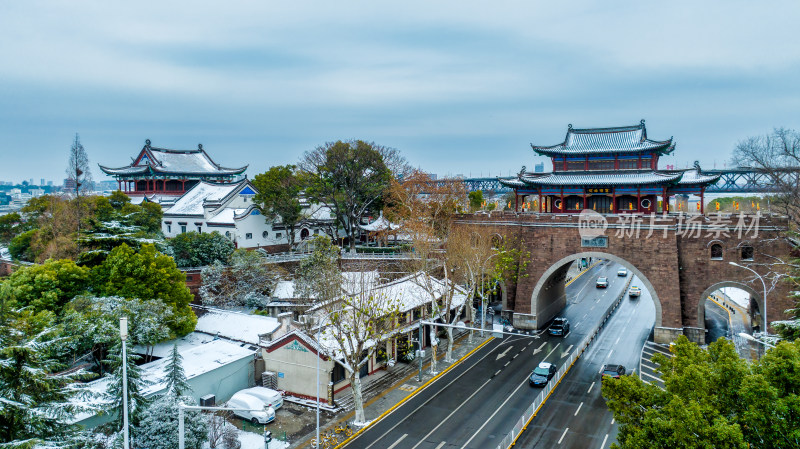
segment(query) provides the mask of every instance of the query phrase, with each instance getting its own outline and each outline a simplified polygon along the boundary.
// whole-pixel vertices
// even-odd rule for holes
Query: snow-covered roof
[[[377,271],[361,271],[357,272],[342,272],[343,283],[342,284],[342,289],[345,294],[351,295],[366,289],[373,289],[379,285],[380,275]]]
[[[313,204],[307,207],[303,212],[309,220],[333,220],[333,214],[330,208],[326,206],[318,204]]]
[[[699,169],[694,169],[685,171],[679,181],[679,184],[683,185],[686,184],[703,184],[716,182],[720,177],[722,175],[703,175]]]
[[[564,142],[553,146],[543,146],[531,145],[534,151],[539,154],[549,156],[594,154],[601,153],[626,153],[656,151],[667,154],[673,151],[675,146],[673,139],[659,141],[648,139],[644,119],[638,125],[607,128],[574,129],[570,124]]]
[[[181,354],[185,351],[214,340],[214,336],[198,332],[192,332],[180,338],[167,341],[154,345],[151,349],[151,355],[158,358],[170,356],[174,346],[178,346],[178,350]],[[143,354],[147,352],[148,348],[137,344],[132,350],[134,353]]]
[[[133,164],[125,167],[115,168],[100,165],[101,170],[110,175],[121,175],[142,174],[149,171],[160,173],[209,175],[230,175],[239,174],[245,171],[247,166],[236,168],[228,168],[215,163],[203,149],[201,144],[196,150],[178,150],[153,147],[148,139]]]
[[[194,331],[217,336],[227,339],[242,342],[246,342],[255,345],[259,345],[259,335],[270,333],[274,332],[280,326],[279,322],[276,318],[217,309],[207,309],[206,313],[199,317]]]
[[[205,201],[218,201],[225,197],[240,186],[240,183],[228,184],[219,184],[200,181],[193,187],[176,201],[174,205],[165,211],[163,215],[191,215],[204,216],[204,209],[203,205]]]
[[[225,208],[219,212],[219,213],[208,220],[208,225],[215,224],[235,224],[234,219],[236,216],[247,209],[243,209]]]
[[[372,291],[379,292],[387,297],[399,301],[400,312],[406,312],[429,303],[431,300],[431,294],[421,286],[429,284],[433,286],[434,291],[436,298],[441,298],[446,293],[446,286],[445,282],[429,275],[421,273],[417,273],[401,278],[389,283],[379,286]],[[461,287],[456,285],[454,294],[451,305],[453,309],[462,305],[466,298],[466,293]]]
[[[369,232],[378,232],[397,229],[401,226],[392,223],[387,219],[381,214],[377,219],[370,223],[365,225],[358,225],[363,230]]]
[[[183,359],[182,364],[187,380],[209,372],[228,364],[248,357],[252,357],[255,351],[246,346],[219,339],[212,339],[204,343],[196,344],[184,351],[179,351]],[[140,366],[142,378],[147,385],[143,388],[142,393],[147,397],[165,389],[165,371],[170,358],[166,357],[159,360],[145,364]],[[109,399],[105,397],[110,381],[107,376],[86,384],[86,390],[91,393],[93,397],[74,401],[76,405],[98,408],[109,404]],[[92,416],[96,413],[88,412],[77,413],[72,422],[79,422]],[[169,347],[171,352],[172,345],[170,343]]]

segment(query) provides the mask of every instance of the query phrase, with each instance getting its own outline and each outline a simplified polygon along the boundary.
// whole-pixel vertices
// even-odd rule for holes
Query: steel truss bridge
[[[720,178],[716,184],[708,186],[705,193],[770,193],[778,191],[778,187],[772,179],[770,174],[764,171],[748,168],[737,168],[739,169],[707,170],[701,171],[705,175],[720,175]],[[464,178],[459,180],[464,183],[468,191],[491,191],[497,193],[505,193],[513,190],[508,187],[501,185],[497,178]],[[800,169],[795,170],[786,170],[781,176],[781,183],[797,186],[800,175]],[[441,183],[455,181],[446,179],[437,181]],[[513,179],[504,177],[503,179]]]

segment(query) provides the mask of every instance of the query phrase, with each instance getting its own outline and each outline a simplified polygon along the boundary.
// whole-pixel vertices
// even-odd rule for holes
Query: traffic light
[[[268,443],[272,441],[272,435],[271,431],[265,431],[264,436],[264,440],[267,444]]]

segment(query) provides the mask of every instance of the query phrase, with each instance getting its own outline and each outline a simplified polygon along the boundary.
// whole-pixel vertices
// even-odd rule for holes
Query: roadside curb
[[[591,269],[600,263],[599,259],[597,262],[595,262],[577,275],[565,284],[565,287],[569,286],[569,285]]]

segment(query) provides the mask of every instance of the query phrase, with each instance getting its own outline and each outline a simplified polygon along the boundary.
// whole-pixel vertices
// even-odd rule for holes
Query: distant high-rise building
[[[45,180],[46,179],[42,178],[40,180],[40,186],[45,186]]]
[[[537,173],[543,173],[544,171],[544,163],[539,163],[534,165],[534,172]]]
[[[29,183],[29,185],[32,185],[30,186],[34,185],[34,179],[32,178],[30,178]]]
[[[48,186],[52,187],[53,185],[53,181],[49,180],[51,181],[47,181],[47,186]]]

